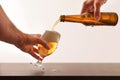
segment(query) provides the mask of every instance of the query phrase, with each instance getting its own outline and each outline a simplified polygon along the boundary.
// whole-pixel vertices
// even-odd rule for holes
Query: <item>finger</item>
[[[42,57],[41,59],[40,55],[38,55],[38,50],[32,46],[29,46],[29,48],[26,52],[28,53],[36,59],[40,61],[42,61]]]
[[[29,44],[35,45],[36,43],[40,42],[41,35],[39,34],[28,34],[27,36],[26,43]]]
[[[84,2],[83,5],[81,13],[82,15],[84,13],[93,11],[93,6],[94,0],[88,0]]]
[[[47,42],[41,39],[40,42],[40,44],[44,46],[46,49],[50,49],[50,47],[47,43]]]
[[[86,12],[87,12],[88,8],[87,6],[88,6],[86,2],[84,2],[81,13],[82,14]]]
[[[94,12],[94,8],[95,7],[91,6],[88,8],[83,8],[81,12],[81,14],[88,12]]]
[[[100,10],[101,4],[99,2],[95,2],[94,7],[95,8],[94,11],[94,15],[95,19],[99,21],[100,17]]]
[[[50,48],[46,41],[45,41],[41,39],[41,35],[37,34],[32,34],[34,37],[31,43],[37,45],[35,44],[40,44],[44,46],[46,49],[50,49]]]
[[[33,48],[33,51],[37,53],[38,54],[39,54],[38,49],[37,50],[34,46]]]
[[[39,38],[41,37],[41,34],[30,34],[32,35]]]
[[[90,12],[94,12],[94,6],[92,6],[89,11]]]
[[[39,39],[40,42],[39,43],[44,47],[47,49],[51,49],[50,48],[46,41],[45,41],[40,38],[39,37],[40,41]]]
[[[102,0],[101,3],[102,6],[104,4],[108,1],[106,0]]]
[[[30,55],[39,61],[40,61],[44,60],[38,56],[38,55],[33,52],[31,52]]]

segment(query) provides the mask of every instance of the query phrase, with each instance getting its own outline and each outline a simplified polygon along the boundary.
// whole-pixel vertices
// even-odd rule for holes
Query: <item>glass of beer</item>
[[[41,38],[47,42],[50,47],[50,49],[48,50],[45,48],[40,44],[37,45],[40,58],[41,58],[41,61],[38,61],[34,64],[34,63],[32,64],[36,66],[39,67],[41,73],[42,71],[42,73],[45,72],[45,68],[42,64],[42,60],[47,56],[48,56],[53,53],[56,49],[59,41],[60,39],[60,33],[56,32],[58,31],[50,30],[46,30],[42,36]]]
[[[58,43],[60,39],[60,33],[56,32],[58,31],[50,30],[46,30],[42,36],[41,38],[47,42],[50,47],[50,49],[48,50],[45,48],[40,44],[38,44],[38,51],[40,55],[41,60],[42,60],[47,56],[51,54],[56,50]]]

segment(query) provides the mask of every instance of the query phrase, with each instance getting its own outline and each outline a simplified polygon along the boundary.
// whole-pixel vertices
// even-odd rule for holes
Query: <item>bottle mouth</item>
[[[117,25],[119,19],[118,18],[118,14],[115,13],[117,18],[116,21],[115,25]]]
[[[61,15],[60,18],[60,22],[64,22],[65,20],[65,15]]]

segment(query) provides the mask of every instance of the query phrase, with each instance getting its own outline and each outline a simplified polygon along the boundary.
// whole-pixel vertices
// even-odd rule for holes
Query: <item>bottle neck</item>
[[[84,17],[80,15],[61,15],[60,18],[60,22],[72,22],[83,23],[83,21]]]

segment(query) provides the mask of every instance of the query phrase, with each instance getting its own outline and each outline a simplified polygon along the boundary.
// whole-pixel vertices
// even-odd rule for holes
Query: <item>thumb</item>
[[[45,41],[41,39],[41,35],[39,34],[30,34],[28,39],[27,42],[29,44],[35,45],[39,44],[43,45],[46,49],[50,49],[50,48],[46,41]]]

